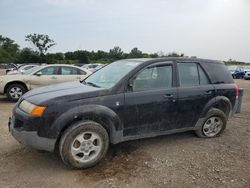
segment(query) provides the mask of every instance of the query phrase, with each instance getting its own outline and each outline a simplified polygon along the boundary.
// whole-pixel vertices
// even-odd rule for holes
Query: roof
[[[185,61],[183,62],[192,61],[197,62],[197,61],[201,62],[212,63],[223,63],[222,61],[214,60],[205,59],[197,58],[180,57],[162,57],[160,58],[140,58],[130,59],[118,60],[121,61],[127,61],[142,62],[153,61],[157,62],[162,61]]]

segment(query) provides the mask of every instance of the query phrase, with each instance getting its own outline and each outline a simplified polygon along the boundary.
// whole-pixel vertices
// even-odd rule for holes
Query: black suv
[[[57,147],[65,164],[75,168],[85,168],[97,164],[105,155],[110,145],[130,140],[193,130],[200,137],[211,138],[219,135],[226,128],[227,120],[234,112],[234,106],[236,109],[238,98],[238,89],[224,63],[217,61],[187,58],[163,58],[159,59],[130,59],[117,61],[106,66],[82,81],[71,82],[35,89],[22,96],[14,108],[12,118],[10,118],[9,127],[12,134],[18,141],[39,150],[54,151]]]

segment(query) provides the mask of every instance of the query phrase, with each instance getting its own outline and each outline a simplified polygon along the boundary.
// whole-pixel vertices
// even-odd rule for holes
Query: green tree
[[[66,60],[76,60],[77,58],[75,53],[73,52],[66,52],[64,55]]]
[[[129,58],[142,58],[143,56],[142,50],[141,52],[137,47],[136,49],[136,47],[132,49],[129,54]]]
[[[7,37],[2,37],[4,36],[0,35],[0,48],[4,49],[4,50],[12,56],[14,57],[18,51],[19,49],[19,45],[14,42],[15,41]]]
[[[2,37],[4,36],[0,35],[0,63],[13,63],[15,60],[17,53],[19,50],[19,45],[18,45],[14,42],[15,41],[7,37]]]
[[[5,49],[1,48],[0,49],[0,64],[3,63],[1,64],[6,63],[13,63],[14,59]]]
[[[49,39],[51,38],[47,35],[43,34],[28,34],[30,35],[25,36],[25,41],[28,41],[32,43],[38,50],[40,54],[41,55],[45,54],[49,49],[50,48],[55,45],[57,44],[53,41],[55,40]]]
[[[43,59],[41,57],[38,52],[31,50],[33,49],[27,48],[22,49],[19,53],[18,53],[15,63],[21,64],[26,63],[45,63],[47,62]]]
[[[184,53],[179,54],[175,52],[172,52],[167,55],[169,57],[184,57]]]
[[[110,58],[113,59],[122,59],[123,58],[123,54],[124,54],[120,47],[116,46],[112,49],[110,49],[109,54]]]
[[[159,57],[157,53],[155,53],[148,55],[152,58],[156,58]]]
[[[79,50],[74,52],[76,57],[79,62],[79,63],[84,64],[85,64],[89,63],[90,59],[89,58],[89,52],[87,51]]]

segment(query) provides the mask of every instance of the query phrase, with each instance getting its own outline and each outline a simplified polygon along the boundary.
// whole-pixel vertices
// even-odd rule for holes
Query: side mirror
[[[38,72],[34,75],[39,76],[43,75],[42,74],[42,72]]]
[[[129,80],[128,85],[128,89],[129,91],[133,91],[133,86],[134,78],[133,78]]]
[[[132,88],[133,86],[133,80],[135,79],[130,79],[128,85],[128,86]]]

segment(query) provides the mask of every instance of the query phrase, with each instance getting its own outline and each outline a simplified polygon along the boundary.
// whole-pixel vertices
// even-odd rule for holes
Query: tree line
[[[43,34],[30,34],[25,36],[25,40],[33,45],[33,48],[22,48],[13,40],[7,37],[0,35],[0,64],[4,64],[13,63],[17,64],[36,63],[44,63],[51,64],[55,63],[72,64],[102,63],[103,64],[112,62],[116,60],[128,58],[146,58],[169,57],[183,57],[184,55],[183,53],[179,54],[175,52],[173,52],[166,54],[162,52],[158,53],[147,53],[143,52],[136,47],[134,48],[128,53],[123,52],[121,48],[117,46],[114,47],[107,52],[102,50],[94,51],[81,50],[71,51],[63,53],[60,52],[56,53],[48,53],[50,48],[56,45],[55,41],[47,35]],[[244,64],[244,62],[239,62],[231,59],[225,62],[228,64]]]

